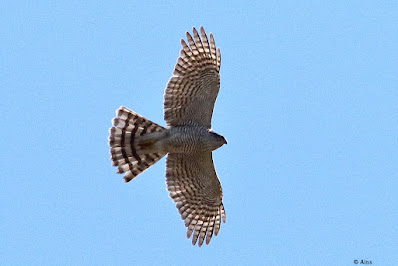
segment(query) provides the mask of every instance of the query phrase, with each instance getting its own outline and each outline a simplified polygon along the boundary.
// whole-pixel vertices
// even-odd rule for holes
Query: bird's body
[[[207,128],[202,126],[184,126],[182,127],[173,127],[165,130],[158,143],[158,150],[167,153],[171,152],[180,153],[192,153],[197,152],[212,151],[222,146],[226,142],[222,136],[221,138]]]
[[[214,105],[220,86],[219,74],[221,58],[220,50],[216,50],[214,39],[210,33],[210,43],[203,28],[201,28],[202,40],[194,27],[194,37],[187,33],[189,46],[182,40],[182,49],[172,76],[167,85],[164,98],[165,118],[168,126],[165,128],[122,106],[116,112],[117,117],[112,120],[114,126],[110,130],[109,144],[113,165],[118,166],[118,173],[124,173],[125,182],[130,181],[168,153],[166,168],[167,188],[170,192],[170,196],[176,204],[188,230],[188,238],[193,234],[192,244],[196,244],[198,239],[200,247],[205,239],[208,245],[214,232],[217,236],[222,219],[225,223],[225,213],[222,201],[222,189],[214,168],[212,157],[212,151],[227,143],[225,138],[211,130],[211,121]]]

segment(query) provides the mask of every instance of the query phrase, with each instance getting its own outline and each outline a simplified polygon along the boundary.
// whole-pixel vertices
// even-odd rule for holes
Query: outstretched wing
[[[195,28],[193,28],[193,38],[188,32],[186,33],[189,47],[183,39],[181,40],[182,48],[174,70],[173,75],[170,79],[165,90],[164,101],[164,117],[168,126],[190,125],[194,124],[201,125],[211,128],[211,120],[214,106],[220,86],[220,78],[219,74],[221,61],[221,54],[219,49],[216,49],[214,38],[210,33],[210,44],[203,27],[200,27],[202,39]]]
[[[213,234],[217,235],[220,229],[221,223],[221,219],[225,224],[226,218],[225,212],[222,200],[222,188],[214,167],[211,151],[204,153],[187,154],[169,153],[166,165],[167,188],[170,192],[170,196],[176,204],[176,206],[185,222],[185,226],[188,228],[187,237],[190,238],[193,232],[192,244],[194,245],[199,238],[199,247],[203,244],[205,238],[208,245]]]

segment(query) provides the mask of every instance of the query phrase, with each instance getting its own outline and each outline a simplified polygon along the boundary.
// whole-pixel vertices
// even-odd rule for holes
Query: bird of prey
[[[167,126],[163,127],[151,121],[139,114],[123,106],[116,111],[116,117],[112,121],[113,126],[110,130],[109,142],[112,164],[117,167],[117,173],[124,174],[125,183],[130,181],[167,154],[166,169],[166,182],[169,195],[175,203],[187,228],[187,238],[192,237],[192,244],[201,246],[205,240],[208,245],[213,234],[217,235],[221,225],[221,219],[225,223],[226,217],[222,199],[223,199],[222,189],[213,164],[212,151],[227,143],[224,137],[212,131],[211,124],[214,105],[220,88],[220,72],[221,58],[220,49],[216,48],[213,35],[208,39],[205,30],[201,26],[200,33],[193,27],[193,35],[186,33],[188,44],[181,38],[182,48],[173,73],[166,86],[164,96],[164,116]]]

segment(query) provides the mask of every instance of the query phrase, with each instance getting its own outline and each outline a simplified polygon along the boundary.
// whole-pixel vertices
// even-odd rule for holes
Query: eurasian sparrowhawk
[[[193,233],[192,242],[194,246],[198,239],[200,247],[206,238],[206,245],[210,242],[213,233],[217,235],[221,225],[221,220],[225,223],[226,217],[222,200],[222,189],[213,164],[212,151],[227,143],[224,137],[212,131],[211,122],[213,110],[220,86],[220,78],[219,74],[221,61],[220,49],[216,49],[213,35],[208,39],[203,27],[200,27],[201,37],[194,27],[192,36],[186,32],[188,43],[181,39],[182,48],[172,76],[168,82],[164,96],[164,117],[167,124],[165,128],[122,106],[116,112],[117,117],[112,120],[113,126],[110,130],[109,140],[111,159],[118,173],[124,173],[124,178],[127,183],[168,153],[166,167],[167,189],[188,229],[187,236],[189,239]]]

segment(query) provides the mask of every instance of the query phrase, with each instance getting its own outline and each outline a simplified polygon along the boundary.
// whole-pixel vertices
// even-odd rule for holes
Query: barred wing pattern
[[[192,242],[193,246],[199,240],[198,246],[201,246],[206,238],[206,244],[209,244],[213,234],[217,235],[220,229],[221,223],[221,219],[225,224],[226,218],[225,212],[222,200],[222,189],[215,170],[211,152],[184,154],[172,153],[168,155],[166,166],[167,188],[170,192],[170,196],[176,204],[176,206],[185,222],[185,226],[188,228],[187,237],[190,238],[193,232]]]
[[[189,47],[183,39],[181,40],[182,48],[172,76],[169,81],[165,90],[164,101],[164,116],[168,126],[193,125],[191,124],[203,125],[211,129],[211,120],[214,106],[220,86],[220,78],[219,74],[221,62],[221,54],[219,49],[216,49],[214,38],[210,33],[210,44],[203,27],[200,27],[202,40],[194,27],[193,30],[193,38],[188,32],[186,33]]]
[[[181,39],[182,48],[172,76],[166,87],[164,97],[164,117],[167,124],[167,129],[123,106],[116,111],[116,118],[112,119],[113,126],[109,131],[109,141],[112,164],[117,167],[117,173],[124,173],[125,182],[129,182],[168,153],[166,164],[166,177],[167,188],[187,228],[187,238],[192,237],[192,244],[201,246],[205,241],[208,245],[213,235],[217,235],[221,226],[221,221],[225,224],[226,218],[223,202],[222,188],[214,167],[211,151],[206,151],[212,144],[212,138],[204,128],[210,129],[214,106],[220,87],[220,78],[221,52],[216,47],[213,35],[208,39],[202,26],[199,32],[193,27],[193,35],[187,34],[187,43]],[[204,152],[180,153],[171,152],[181,150],[182,146],[188,151],[195,151],[204,150]],[[177,131],[174,127],[180,127]]]

